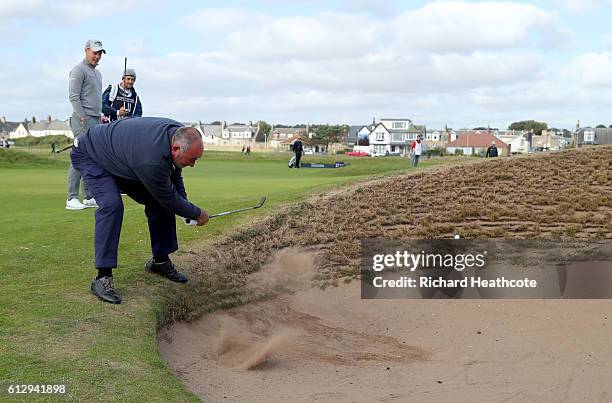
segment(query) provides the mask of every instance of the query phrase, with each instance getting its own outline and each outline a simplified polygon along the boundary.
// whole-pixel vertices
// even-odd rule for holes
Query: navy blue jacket
[[[201,209],[188,201],[181,173],[182,169],[174,166],[171,151],[171,139],[175,132],[182,124],[171,119],[161,118],[146,117],[142,118],[129,118],[116,121],[109,124],[102,124],[94,126],[78,139],[78,146],[96,162],[114,176],[122,178],[141,182],[151,194],[162,206],[180,216],[194,219],[200,216]]]
[[[128,114],[126,117],[142,117],[142,105],[139,97],[134,87],[131,91],[131,97],[126,97],[124,90],[117,84],[115,85],[117,93],[115,98],[111,103],[110,94],[113,86],[109,85],[103,93],[102,96],[102,111],[104,115],[108,117],[111,122],[118,119],[117,113],[123,105],[126,109]]]

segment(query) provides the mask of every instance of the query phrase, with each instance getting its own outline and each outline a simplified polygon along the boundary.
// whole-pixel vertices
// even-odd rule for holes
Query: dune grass
[[[182,287],[144,273],[144,263],[150,254],[148,233],[143,207],[126,198],[124,222],[120,245],[119,267],[115,272],[115,283],[125,302],[117,306],[102,303],[89,293],[89,285],[95,273],[93,269],[93,210],[75,211],[64,210],[68,153],[57,154],[53,160],[46,149],[24,151],[16,149],[0,150],[0,207],[0,285],[0,384],[5,389],[8,384],[66,384],[69,393],[59,400],[176,401],[199,401],[170,372],[159,357],[156,339],[158,316],[174,288]],[[256,211],[213,220],[208,226],[194,228],[178,224],[179,241],[183,249],[211,240],[228,231],[317,191],[375,175],[411,170],[408,160],[399,158],[364,159],[345,157],[305,158],[310,162],[342,160],[351,164],[340,169],[287,169],[288,154],[254,154],[250,157],[224,152],[210,152],[193,168],[183,172],[190,200],[213,213],[255,204],[263,194],[269,199],[264,207]],[[452,163],[456,158],[423,160],[422,166]],[[56,401],[58,397],[48,396],[40,399]],[[0,392],[0,400],[7,397],[5,390]]]

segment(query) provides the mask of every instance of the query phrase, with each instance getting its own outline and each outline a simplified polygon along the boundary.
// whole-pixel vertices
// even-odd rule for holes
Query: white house
[[[429,141],[435,142],[439,142],[441,139],[441,132],[437,130],[431,130],[433,131],[428,130],[426,134],[426,135],[425,139]]]
[[[407,154],[411,143],[420,135],[424,134],[425,130],[424,126],[415,126],[410,119],[388,118],[381,118],[377,122],[375,118],[371,125],[362,126],[357,130],[356,126],[351,133],[356,133],[357,143],[355,150],[361,150],[369,152],[372,155],[384,155],[390,153],[403,155]]]
[[[251,124],[247,125],[240,125],[239,124],[226,126],[223,130],[222,133],[223,144],[238,144],[236,145],[252,143],[250,141],[254,141],[255,133],[254,129]]]
[[[378,123],[371,132],[369,137],[370,151],[370,155],[383,155],[388,152],[390,152],[390,148],[391,136],[384,124]]]
[[[496,134],[495,136],[506,144],[510,146],[510,152],[514,154],[516,153],[525,154],[529,153],[529,143],[523,134],[511,134],[511,132],[504,132],[504,134]]]
[[[41,137],[55,135],[62,135],[70,138],[74,137],[69,125],[66,121],[54,120],[53,121],[50,116],[47,119],[39,122],[35,122],[20,123],[18,127],[12,132],[10,134],[10,139],[23,138],[28,136]]]
[[[242,145],[251,143],[255,138],[256,132],[250,122],[248,125],[240,124],[228,125],[224,122],[220,122],[219,124],[204,124],[200,122],[190,123],[184,123],[184,125],[196,128],[201,133],[203,142],[206,144],[215,145]]]
[[[74,136],[67,122],[63,121],[55,120],[50,120],[50,116],[48,119],[43,121],[34,123],[29,125],[28,130],[32,136],[37,137],[42,137],[52,135],[63,135],[68,137],[73,138]]]
[[[195,128],[199,131],[202,136],[203,143],[210,145],[216,145],[221,142],[222,128],[222,124],[204,124],[201,122],[183,122],[184,125]]]
[[[29,136],[30,134],[27,129],[24,123],[20,123],[18,127],[13,131],[9,133],[9,138],[12,139],[23,138]]]

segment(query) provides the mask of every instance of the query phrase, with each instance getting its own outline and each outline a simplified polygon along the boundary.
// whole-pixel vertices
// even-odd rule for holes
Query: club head
[[[265,204],[266,198],[267,197],[263,196],[260,198],[260,202],[258,206],[259,207],[263,206],[264,202]]]

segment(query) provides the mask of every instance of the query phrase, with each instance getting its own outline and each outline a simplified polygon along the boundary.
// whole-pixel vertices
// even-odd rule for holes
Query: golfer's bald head
[[[184,152],[188,149],[194,144],[199,146],[202,142],[202,138],[200,132],[196,129],[192,127],[182,127],[177,129],[172,139],[172,144],[175,144],[179,146],[182,152]]]
[[[189,166],[194,167],[195,163],[203,154],[203,143],[201,135],[197,129],[190,127],[182,127],[177,129],[172,139],[172,143],[171,148],[172,156],[175,166],[182,168]]]

